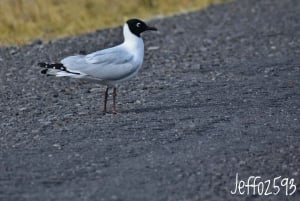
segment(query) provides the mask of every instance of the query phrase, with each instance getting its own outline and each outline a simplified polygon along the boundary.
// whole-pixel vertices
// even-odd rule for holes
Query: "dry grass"
[[[222,2],[224,0],[129,0],[125,1],[115,0],[31,0],[1,0],[0,5],[0,45],[24,44],[38,38],[45,40],[70,35],[74,35],[88,32],[107,27],[111,27],[121,24],[128,18],[134,17],[146,19],[156,15],[168,15],[184,11],[200,9],[212,3]]]

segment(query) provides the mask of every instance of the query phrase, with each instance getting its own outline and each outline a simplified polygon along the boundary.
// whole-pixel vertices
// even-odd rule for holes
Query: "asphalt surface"
[[[77,37],[73,37],[45,43],[37,41],[28,46],[0,48],[0,201],[31,200],[145,200],[171,201],[176,200],[204,200],[209,201],[230,200],[300,200],[300,26],[300,0],[242,0],[212,7],[202,11],[154,20],[149,23],[158,27],[160,32],[143,34],[146,50],[143,68],[136,78],[122,84],[118,89],[118,114],[101,115],[102,97],[105,87],[97,84],[65,78],[42,77],[36,64],[42,61],[53,62],[71,54],[93,51],[118,44],[121,40],[121,28],[109,29]],[[273,180],[277,177],[293,179],[298,188],[293,195],[286,196],[286,188],[281,185],[279,195],[232,195],[237,172],[245,182],[251,176],[262,176],[257,181]],[[292,183],[288,184],[287,193],[293,192]],[[269,191],[274,193],[277,189],[271,185]]]

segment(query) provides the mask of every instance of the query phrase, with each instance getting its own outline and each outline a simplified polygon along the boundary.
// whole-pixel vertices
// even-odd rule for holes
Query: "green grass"
[[[128,19],[133,17],[147,19],[159,15],[171,15],[175,13],[201,9],[212,3],[218,3],[225,0],[129,0],[125,1],[117,0],[0,0],[0,46],[7,45],[25,44],[38,38],[43,40],[47,40],[72,35],[76,35],[93,31],[98,29],[116,26],[122,24]]]

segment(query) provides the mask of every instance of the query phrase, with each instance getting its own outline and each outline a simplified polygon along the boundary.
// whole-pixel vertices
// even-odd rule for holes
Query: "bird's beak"
[[[147,26],[146,30],[157,31],[157,29],[158,28],[154,27]]]

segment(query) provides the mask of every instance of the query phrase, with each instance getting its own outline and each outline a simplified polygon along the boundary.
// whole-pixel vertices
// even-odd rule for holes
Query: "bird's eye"
[[[142,24],[138,22],[136,25],[136,27],[140,27],[141,25]]]

